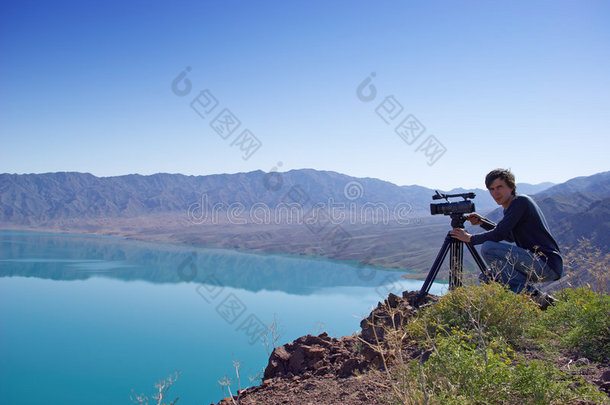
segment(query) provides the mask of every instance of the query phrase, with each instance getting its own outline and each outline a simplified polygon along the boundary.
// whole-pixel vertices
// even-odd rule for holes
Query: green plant
[[[557,296],[558,302],[541,316],[538,322],[538,328],[544,329],[553,334],[561,345],[567,348],[581,353],[592,360],[603,361],[610,361],[610,296],[602,293],[597,293],[587,288],[580,288],[574,290],[570,289],[562,290]]]
[[[561,330],[564,344],[584,344],[601,352],[600,345],[610,346],[610,342],[601,338],[609,335],[608,296],[597,294],[589,290],[566,291],[558,295],[559,303],[546,312],[540,310],[527,296],[515,294],[495,282],[487,285],[461,287],[441,298],[438,303],[422,309],[416,318],[404,326],[408,337],[415,340],[424,351],[417,360],[405,360],[396,353],[400,345],[386,346],[391,351],[384,356],[395,361],[386,365],[391,371],[395,404],[556,404],[589,403],[608,403],[608,397],[591,384],[563,372],[551,362],[554,358],[539,349],[543,344],[550,345],[549,338],[558,339]],[[531,350],[537,351],[537,359],[533,360],[524,354]],[[603,314],[604,322],[599,321]]]
[[[607,403],[608,398],[593,387],[568,377],[550,363],[541,361],[526,361],[509,348],[506,344],[492,340],[485,349],[464,341],[462,333],[456,333],[451,335],[439,337],[435,340],[435,351],[424,365],[422,373],[420,363],[412,362],[410,372],[413,379],[423,373],[428,404],[571,404],[578,400],[599,403]]]
[[[492,338],[501,338],[512,344],[519,345],[524,337],[523,331],[527,329],[539,315],[539,311],[534,303],[525,296],[513,293],[498,283],[490,283],[479,286],[471,286],[461,287],[441,298],[439,302],[430,307],[408,326],[411,335],[421,341],[427,336],[450,335],[454,329],[461,330],[484,346],[486,341]]]

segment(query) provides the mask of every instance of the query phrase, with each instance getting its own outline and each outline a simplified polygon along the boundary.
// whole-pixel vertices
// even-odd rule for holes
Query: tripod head
[[[451,220],[451,224],[452,228],[464,228],[464,224],[467,219],[466,215],[455,213],[451,214],[450,213]]]

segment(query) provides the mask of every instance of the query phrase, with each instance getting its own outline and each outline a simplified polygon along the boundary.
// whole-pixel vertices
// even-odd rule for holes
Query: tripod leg
[[[478,252],[470,242],[469,241],[466,245],[474,259],[481,272],[486,275],[488,275],[488,271],[486,265],[484,261],[481,257]]]
[[[462,285],[462,277],[464,273],[464,242],[461,242],[460,245],[460,270],[459,275],[460,277],[459,282],[457,286],[458,287]]]
[[[418,295],[417,299],[418,303],[428,294],[429,290],[439,271],[443,261],[450,247],[453,238],[452,238],[450,234],[447,234],[442,246],[433,264],[421,289]]]
[[[450,263],[449,286],[449,290],[452,291],[458,287],[462,285],[463,267],[463,242],[455,239],[451,240],[450,257]]]
[[[421,301],[428,293],[431,286],[434,281],[447,254],[451,249],[450,276],[449,274],[450,284],[449,289],[452,290],[462,285],[463,263],[463,245],[465,244],[470,252],[481,272],[487,275],[488,271],[485,263],[478,252],[470,242],[463,242],[452,238],[448,233],[443,244],[418,295],[416,304],[418,305]]]

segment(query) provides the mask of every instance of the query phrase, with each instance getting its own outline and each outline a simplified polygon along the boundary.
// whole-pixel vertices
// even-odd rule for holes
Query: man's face
[[[513,190],[506,183],[505,181],[497,177],[488,188],[490,194],[497,204],[502,206],[506,208],[514,196],[512,194]]]

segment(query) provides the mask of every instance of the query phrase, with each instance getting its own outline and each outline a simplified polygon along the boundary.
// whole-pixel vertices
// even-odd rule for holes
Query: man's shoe
[[[538,304],[541,310],[545,310],[550,306],[554,305],[557,300],[557,299],[548,294],[542,292],[538,290],[535,291],[535,292],[530,295],[532,300],[537,304]]]

